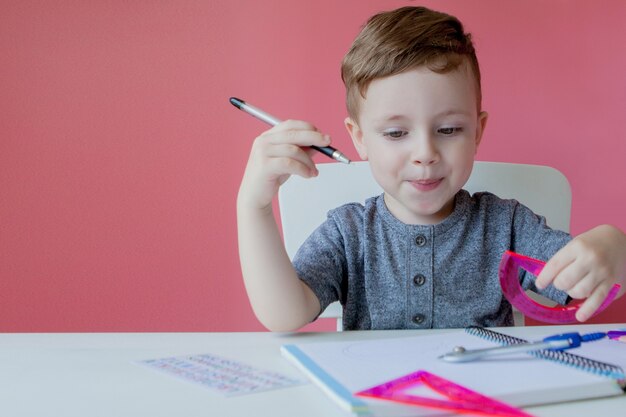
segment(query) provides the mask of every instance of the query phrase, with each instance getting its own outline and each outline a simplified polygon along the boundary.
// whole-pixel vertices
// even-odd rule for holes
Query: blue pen
[[[484,357],[542,350],[555,350],[559,351],[579,347],[581,343],[595,341],[607,337],[607,333],[601,332],[596,332],[583,335],[576,333],[568,333],[557,335],[549,336],[538,342],[524,343],[497,347],[484,349],[468,350],[461,346],[453,348],[453,351],[443,355],[439,358],[447,362],[466,362],[480,359]]]

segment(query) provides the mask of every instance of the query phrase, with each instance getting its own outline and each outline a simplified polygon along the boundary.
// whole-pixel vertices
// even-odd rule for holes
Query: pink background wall
[[[248,304],[239,270],[236,241],[235,198],[252,139],[266,127],[230,106],[228,96],[240,96],[282,117],[308,119],[333,136],[335,145],[357,159],[342,124],[345,113],[339,63],[362,23],[374,12],[416,2],[396,1],[199,1],[1,1],[0,7],[0,331],[261,331]],[[626,141],[623,127],[626,104],[626,1],[422,1],[420,2],[458,16],[474,35],[484,76],[484,107],[492,115],[477,159],[553,165],[567,175],[573,188],[572,232],[577,234],[599,223],[611,223],[626,230]],[[610,308],[598,321],[626,321],[625,300]],[[333,324],[321,323],[308,328],[332,330]]]

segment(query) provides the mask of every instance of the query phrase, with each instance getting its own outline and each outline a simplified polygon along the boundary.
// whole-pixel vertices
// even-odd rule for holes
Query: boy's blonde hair
[[[344,83],[346,87],[346,98],[348,113],[354,121],[358,121],[359,107],[359,94],[363,99],[370,82],[376,79],[393,75],[422,66],[426,67],[435,72],[444,73],[454,70],[467,61],[476,81],[477,100],[478,112],[481,107],[481,87],[479,66],[470,34],[464,32],[463,25],[456,17],[422,7],[404,7],[395,10],[376,14],[369,19],[355,40],[343,60],[341,70]]]

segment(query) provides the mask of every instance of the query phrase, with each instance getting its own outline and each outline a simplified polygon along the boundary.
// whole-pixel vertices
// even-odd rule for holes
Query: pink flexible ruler
[[[556,324],[560,324],[573,323],[577,321],[575,315],[580,306],[580,303],[574,305],[551,307],[540,304],[530,298],[525,292],[521,286],[519,280],[519,267],[536,276],[539,274],[545,265],[545,262],[515,253],[510,251],[506,251],[503,256],[499,268],[499,277],[502,290],[508,301],[525,315],[534,319],[544,322]],[[605,310],[610,303],[614,300],[621,288],[619,284],[615,284],[611,289],[604,301],[594,314],[594,316]]]

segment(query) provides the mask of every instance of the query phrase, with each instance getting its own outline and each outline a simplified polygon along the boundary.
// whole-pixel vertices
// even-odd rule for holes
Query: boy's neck
[[[425,226],[429,226],[439,224],[449,217],[454,211],[456,203],[456,195],[449,201],[436,213],[425,215],[420,215],[413,213],[406,212],[404,215],[401,213],[397,213],[391,208],[393,205],[389,203],[390,196],[384,192],[383,197],[386,206],[391,215],[401,222],[408,225]]]

